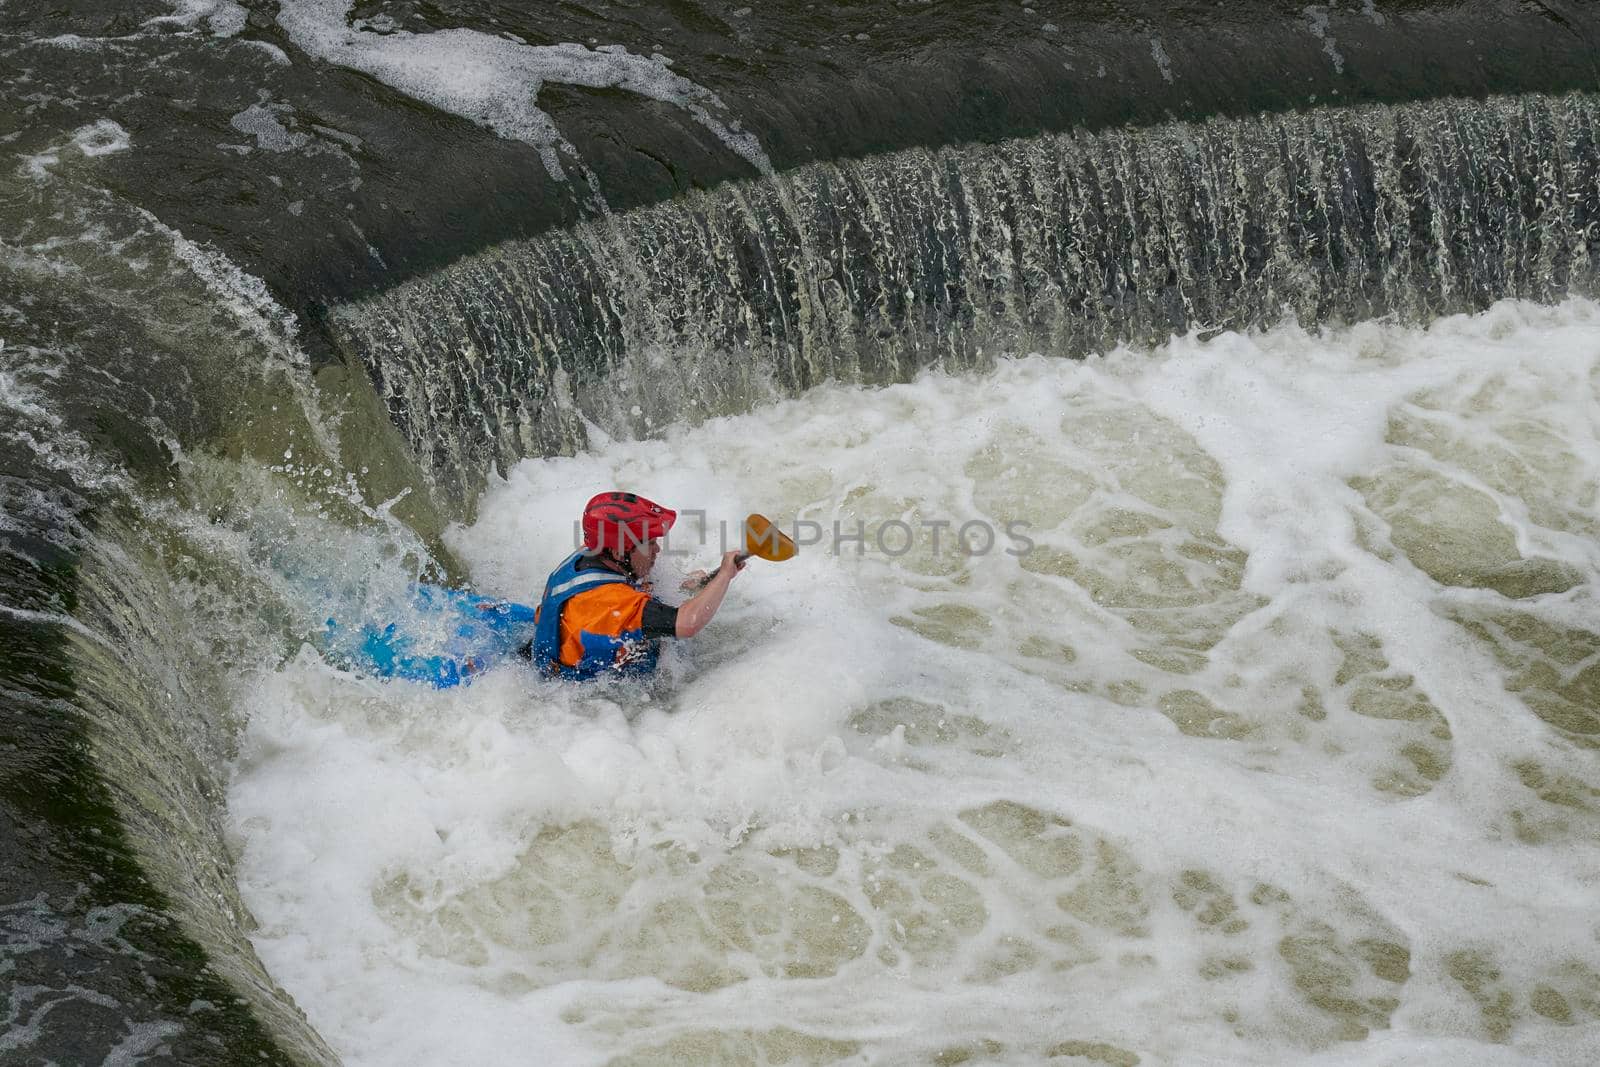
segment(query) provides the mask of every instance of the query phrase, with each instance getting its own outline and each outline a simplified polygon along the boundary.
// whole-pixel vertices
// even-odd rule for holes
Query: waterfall
[[[675,420],[699,420],[834,379],[869,384],[907,380],[926,367],[961,371],[1008,351],[1078,355],[1191,331],[1243,330],[1292,316],[1304,325],[1394,315],[1406,323],[1483,307],[1502,296],[1548,300],[1592,290],[1596,268],[1589,232],[1600,222],[1600,157],[1595,150],[1597,97],[1577,94],[1359,107],[908,152],[852,162],[830,162],[500,246],[330,315],[331,332],[377,381],[394,420],[443,494],[468,500],[490,465],[585,448],[591,426],[611,435],[646,435]]]

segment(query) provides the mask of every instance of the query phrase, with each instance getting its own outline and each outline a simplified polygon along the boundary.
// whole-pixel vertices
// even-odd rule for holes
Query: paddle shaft
[[[722,569],[720,565],[707,575],[701,585],[702,588],[716,578]],[[736,556],[736,562],[741,565],[751,557],[751,553],[745,552]]]

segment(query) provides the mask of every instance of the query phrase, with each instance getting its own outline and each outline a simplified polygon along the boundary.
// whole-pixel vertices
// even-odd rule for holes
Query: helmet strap
[[[631,562],[631,552],[620,553],[610,548],[605,548],[602,552],[605,557],[614,564],[631,580],[636,580],[637,576]]]

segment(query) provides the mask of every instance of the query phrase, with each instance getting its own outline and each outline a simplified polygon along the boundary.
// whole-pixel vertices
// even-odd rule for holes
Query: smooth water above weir
[[[926,367],[954,370],[984,365],[1000,351],[1081,355],[1123,343],[1156,343],[1173,334],[1268,325],[1288,315],[1305,324],[1395,315],[1406,323],[1478,308],[1507,295],[1542,300],[1592,291],[1597,265],[1590,237],[1600,218],[1596,97],[1577,95],[1319,109],[1277,116],[1037,139],[824,164],[502,246],[332,315],[332,331],[378,382],[392,417],[444,492],[464,501],[490,464],[585,448],[591,425],[611,436],[647,434],[673,421],[726,413],[828,381],[902,382]]]

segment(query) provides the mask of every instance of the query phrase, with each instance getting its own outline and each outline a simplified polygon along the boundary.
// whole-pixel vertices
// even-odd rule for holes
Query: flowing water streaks
[[[491,454],[502,468],[522,457],[585,448],[590,423],[611,435],[653,434],[672,421],[722,414],[834,379],[871,384],[906,380],[928,366],[952,371],[982,365],[1002,351],[1080,355],[1126,342],[1157,344],[1173,333],[1274,324],[1287,314],[1306,324],[1396,314],[1405,322],[1480,308],[1505,295],[1545,300],[1589,291],[1595,275],[1587,234],[1600,220],[1592,99],[1576,96],[1336,110],[1091,135],[1079,134],[820,165],[504,246],[335,314],[334,331],[380,382],[393,419],[444,487],[475,483]]]

